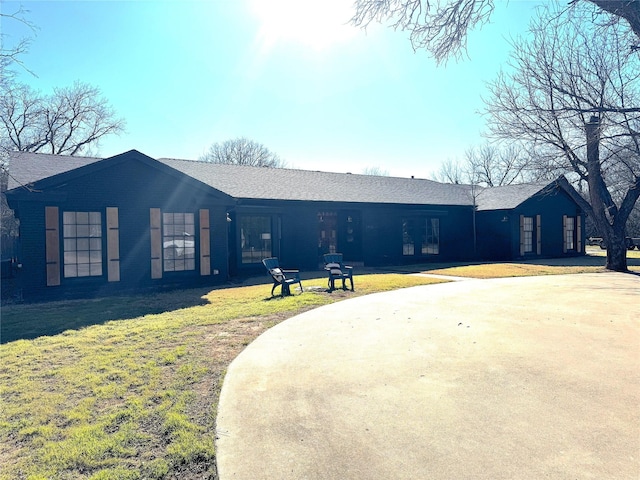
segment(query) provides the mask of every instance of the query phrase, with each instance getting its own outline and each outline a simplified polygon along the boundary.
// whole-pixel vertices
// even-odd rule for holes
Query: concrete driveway
[[[279,324],[255,340],[231,364],[220,396],[217,424],[217,458],[220,480],[241,479],[628,479],[640,479],[640,277],[631,274],[605,273],[470,281],[424,286],[356,298],[310,311]]]

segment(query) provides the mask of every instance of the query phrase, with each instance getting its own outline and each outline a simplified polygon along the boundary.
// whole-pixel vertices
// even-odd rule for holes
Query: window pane
[[[76,254],[77,259],[76,262],[78,264],[85,264],[89,263],[90,255],[89,251],[85,251],[79,250]]]
[[[77,233],[77,229],[75,225],[69,225],[71,224],[67,225],[63,225],[63,235],[65,238],[69,238],[76,237]]]
[[[566,217],[565,228],[565,250],[575,250],[575,217]]]
[[[403,219],[403,255],[410,256],[415,254],[415,247],[413,237],[414,233],[414,222],[409,219]]]
[[[163,248],[164,270],[169,271],[194,270],[196,265],[186,264],[183,260],[188,257],[195,257],[195,236],[194,213],[163,213]]]
[[[63,225],[64,273],[65,277],[102,276],[102,216],[100,212],[63,212]]]
[[[524,230],[527,231],[533,231],[533,217],[524,217]]]
[[[77,228],[76,236],[81,237],[89,237],[90,230],[89,229],[89,225],[87,224],[78,224],[76,228]]]
[[[435,218],[427,218],[425,224],[425,240],[422,246],[422,253],[426,255],[435,255],[439,254],[439,219]]]
[[[257,216],[243,216],[239,217],[242,254],[242,263],[246,264],[253,263],[259,263],[262,259],[267,258],[272,256],[271,225],[271,220],[270,216]]]
[[[84,224],[88,225],[89,223],[89,213],[87,212],[76,212],[76,223],[79,224]]]
[[[69,264],[69,265],[65,264],[64,269],[64,276],[67,277],[76,277],[78,276],[77,269],[77,265],[73,264]]]
[[[524,236],[523,240],[524,246],[524,252],[529,253],[533,252],[533,217],[524,217],[523,222],[523,230]]]
[[[63,212],[63,224],[67,225],[68,224],[75,224],[76,222],[75,212]]]

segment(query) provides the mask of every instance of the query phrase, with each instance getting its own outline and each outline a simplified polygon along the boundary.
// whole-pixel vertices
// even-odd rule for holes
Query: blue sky
[[[1,2],[5,14],[22,4],[38,29],[29,53],[22,60],[38,77],[22,72],[19,79],[46,93],[79,80],[97,86],[127,124],[126,134],[104,138],[96,153],[105,157],[135,148],[151,156],[197,159],[212,143],[243,136],[261,143],[284,159],[292,168],[360,173],[367,167],[378,167],[395,176],[430,177],[444,160],[462,158],[466,149],[483,143],[484,119],[479,115],[486,82],[492,80],[508,58],[507,38],[524,33],[538,1],[499,2],[491,24],[470,35],[467,60],[439,66],[424,52],[413,52],[407,34],[377,24],[366,31],[346,25],[352,13],[351,0],[233,0],[45,1]],[[30,32],[16,22],[4,21],[2,27],[6,42],[14,41]]]

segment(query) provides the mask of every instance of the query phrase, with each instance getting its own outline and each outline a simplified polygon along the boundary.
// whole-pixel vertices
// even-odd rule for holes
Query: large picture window
[[[272,257],[272,240],[271,217],[266,215],[247,215],[239,217],[240,238],[242,257],[242,264],[260,263],[264,258]]]
[[[176,271],[195,270],[195,221],[193,213],[163,213],[162,217],[163,239],[163,269],[167,272]]]
[[[102,243],[102,216],[100,212],[84,212],[68,211],[63,213],[63,240],[64,262],[64,277],[69,278],[78,277],[101,276],[103,272]]]

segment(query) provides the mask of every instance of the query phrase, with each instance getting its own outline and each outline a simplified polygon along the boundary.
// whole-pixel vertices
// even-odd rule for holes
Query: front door
[[[323,255],[329,253],[342,253],[345,261],[362,261],[362,249],[361,216],[359,211],[322,211],[318,213],[318,251],[319,261],[321,264]]]

